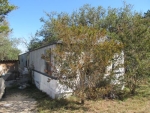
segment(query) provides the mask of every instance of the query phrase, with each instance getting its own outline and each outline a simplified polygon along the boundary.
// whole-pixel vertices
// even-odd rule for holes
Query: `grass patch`
[[[31,92],[27,95],[30,97],[36,99],[38,104],[37,103],[38,111],[41,113],[57,112],[71,112],[69,111],[73,112],[77,112],[81,110],[82,111],[86,111],[86,108],[85,107],[80,105],[80,104],[75,97],[73,97],[66,99],[52,99],[46,94],[38,90],[37,88],[34,87],[26,89],[26,91]]]
[[[79,113],[102,113],[150,113],[150,108],[149,110],[150,102],[150,87],[147,85],[142,85],[137,90],[137,94],[134,96],[127,94],[129,93],[124,94],[123,92],[124,99],[122,101],[120,100],[111,100],[107,99],[101,100],[103,99],[95,100],[96,101],[89,100],[85,101],[85,104],[83,105],[80,104],[78,98],[74,97],[71,97],[67,99],[52,99],[46,94],[40,91],[34,86],[27,88],[23,90],[19,90],[18,87],[15,87],[8,89],[11,93],[16,93],[18,92],[29,97],[29,98],[33,98],[37,101],[37,105],[38,111],[40,113]]]

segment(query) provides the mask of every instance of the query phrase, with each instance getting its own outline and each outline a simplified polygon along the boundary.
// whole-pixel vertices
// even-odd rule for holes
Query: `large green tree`
[[[5,21],[5,16],[10,12],[16,8],[17,7],[13,5],[9,5],[11,4],[7,1],[9,0],[0,0],[0,33],[4,31],[10,30],[9,29],[8,25],[2,23]]]
[[[125,68],[125,81],[126,85],[130,90],[131,93],[134,94],[138,85],[140,85],[142,82],[143,81],[147,80],[148,75],[150,66],[149,63],[147,63],[149,60],[150,39],[150,30],[149,25],[150,27],[150,22],[148,18],[143,18],[142,14],[139,13],[132,10],[132,6],[131,5],[127,5],[125,4],[123,8],[117,9],[110,9],[108,14],[106,18],[108,18],[108,20],[106,20],[106,25],[107,23],[109,24],[105,27],[109,29],[109,31],[108,32],[111,37],[115,39],[120,41],[123,44],[124,48],[123,47],[125,62],[124,66]]]
[[[16,45],[16,39],[10,39],[9,36],[11,32],[11,28],[10,30],[9,25],[6,19],[7,14],[11,12],[12,10],[16,9],[16,6],[12,5],[7,1],[9,0],[0,0],[0,60],[16,59],[17,59],[18,55],[20,52],[21,51],[16,48],[17,43]]]
[[[137,87],[143,81],[145,81],[148,76],[150,65],[146,62],[149,61],[150,38],[150,30],[149,25],[150,27],[149,15],[149,11],[146,12],[144,16],[148,18],[143,18],[142,14],[133,10],[133,6],[129,4],[124,3],[122,8],[112,8],[110,7],[106,10],[101,7],[94,8],[89,5],[86,5],[79,9],[79,12],[76,12],[71,15],[71,18],[68,23],[75,23],[76,25],[80,24],[84,26],[91,26],[95,28],[102,29],[106,29],[107,31],[107,36],[109,36],[111,40],[112,39],[117,40],[121,43],[122,43],[124,47],[123,47],[125,62],[124,66],[125,70],[125,81],[126,85],[130,90],[132,94],[134,94]]]
[[[144,18],[142,13],[137,12],[132,9],[132,5],[124,3],[122,8],[113,8],[109,7],[108,9],[105,9],[100,6],[96,7],[91,7],[89,4],[85,5],[78,10],[69,15],[65,13],[56,14],[52,13],[53,14],[47,14],[48,18],[48,20],[41,19],[43,23],[44,21],[44,26],[40,33],[44,34],[40,36],[44,36],[44,40],[48,38],[49,40],[54,39],[58,40],[65,36],[67,37],[71,37],[71,38],[73,30],[69,30],[65,31],[65,26],[61,28],[57,29],[57,33],[54,28],[57,26],[56,22],[60,22],[64,25],[67,25],[68,29],[73,27],[74,26],[78,27],[75,29],[80,31],[76,33],[76,37],[73,34],[74,40],[78,40],[77,36],[78,37],[80,33],[81,33],[84,37],[86,33],[82,34],[79,28],[81,25],[86,32],[86,27],[89,27],[91,29],[99,29],[100,31],[104,29],[106,30],[106,35],[111,39],[109,40],[114,40],[123,45],[124,57],[125,60],[124,63],[125,72],[124,79],[125,86],[129,88],[131,93],[134,94],[138,85],[139,85],[143,82],[141,81],[146,81],[149,74],[149,72],[150,64],[148,63],[150,56],[149,58],[150,42],[150,30],[149,26],[150,26],[149,16],[149,11],[143,15],[147,18]],[[64,31],[60,30],[64,27]],[[58,33],[59,29],[62,33],[59,32]],[[87,35],[88,33],[90,31],[87,31]],[[95,35],[90,35],[93,36]],[[70,50],[72,49],[71,47]]]
[[[62,83],[73,89],[73,91],[75,95],[80,97],[83,104],[86,97],[91,98],[101,97],[105,94],[114,89],[113,84],[111,88],[110,83],[111,79],[115,77],[111,75],[111,73],[109,69],[107,73],[108,74],[107,78],[105,75],[107,70],[106,67],[110,64],[111,58],[112,60],[114,56],[114,52],[119,54],[121,52],[122,44],[120,44],[114,40],[109,40],[106,36],[106,30],[104,29],[100,30],[92,27],[79,25],[78,26],[74,25],[70,26],[69,25],[64,23],[64,18],[55,21],[55,25],[54,30],[57,35],[62,42],[60,44],[56,45],[56,47],[52,52],[54,53],[52,53],[55,57],[55,61],[54,65],[49,65],[54,67],[53,68],[52,72],[57,76],[60,81],[60,83]],[[49,59],[49,53],[48,56],[44,55],[41,57],[45,59],[45,60]],[[104,78],[105,76],[107,79],[107,83]],[[101,82],[105,83],[106,84],[101,84]]]

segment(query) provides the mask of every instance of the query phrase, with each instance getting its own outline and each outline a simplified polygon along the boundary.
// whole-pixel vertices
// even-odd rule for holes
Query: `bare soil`
[[[4,96],[0,102],[0,113],[36,113],[37,111],[36,106],[36,102],[37,104],[36,100],[31,97],[29,97],[29,92],[28,94],[30,87],[28,87],[24,89],[19,89],[19,84],[23,83],[22,82],[20,79],[19,81],[15,81],[11,82],[10,81],[6,81],[6,83],[9,87],[6,88],[6,92]]]

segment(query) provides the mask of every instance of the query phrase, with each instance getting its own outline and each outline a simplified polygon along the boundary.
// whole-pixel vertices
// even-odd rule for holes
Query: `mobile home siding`
[[[44,71],[46,68],[46,62],[45,60],[41,58],[42,54],[46,54],[45,53],[46,50],[55,48],[56,45],[51,45],[38,49],[35,50],[30,52],[29,55],[29,67],[30,69],[34,68],[33,72],[33,76],[35,84],[37,87],[39,89],[46,93],[51,97],[54,98],[58,98],[63,95],[63,94],[72,92],[72,90],[63,85],[59,84],[59,81],[50,77],[44,75],[41,73],[45,73]],[[50,60],[53,65],[54,63],[54,61],[53,54],[51,54],[51,60]],[[50,76],[54,76],[53,74]],[[49,78],[49,83],[48,81]]]

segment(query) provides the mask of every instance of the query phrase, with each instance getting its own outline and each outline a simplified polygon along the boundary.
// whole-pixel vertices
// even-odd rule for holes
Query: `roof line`
[[[9,61],[10,62],[14,62],[19,60],[0,60],[0,62],[8,62]]]
[[[62,42],[56,41],[58,42],[52,42],[48,44],[41,46],[32,50],[29,50],[29,51],[19,55],[20,56],[31,52],[42,48],[56,44],[60,44]]]

